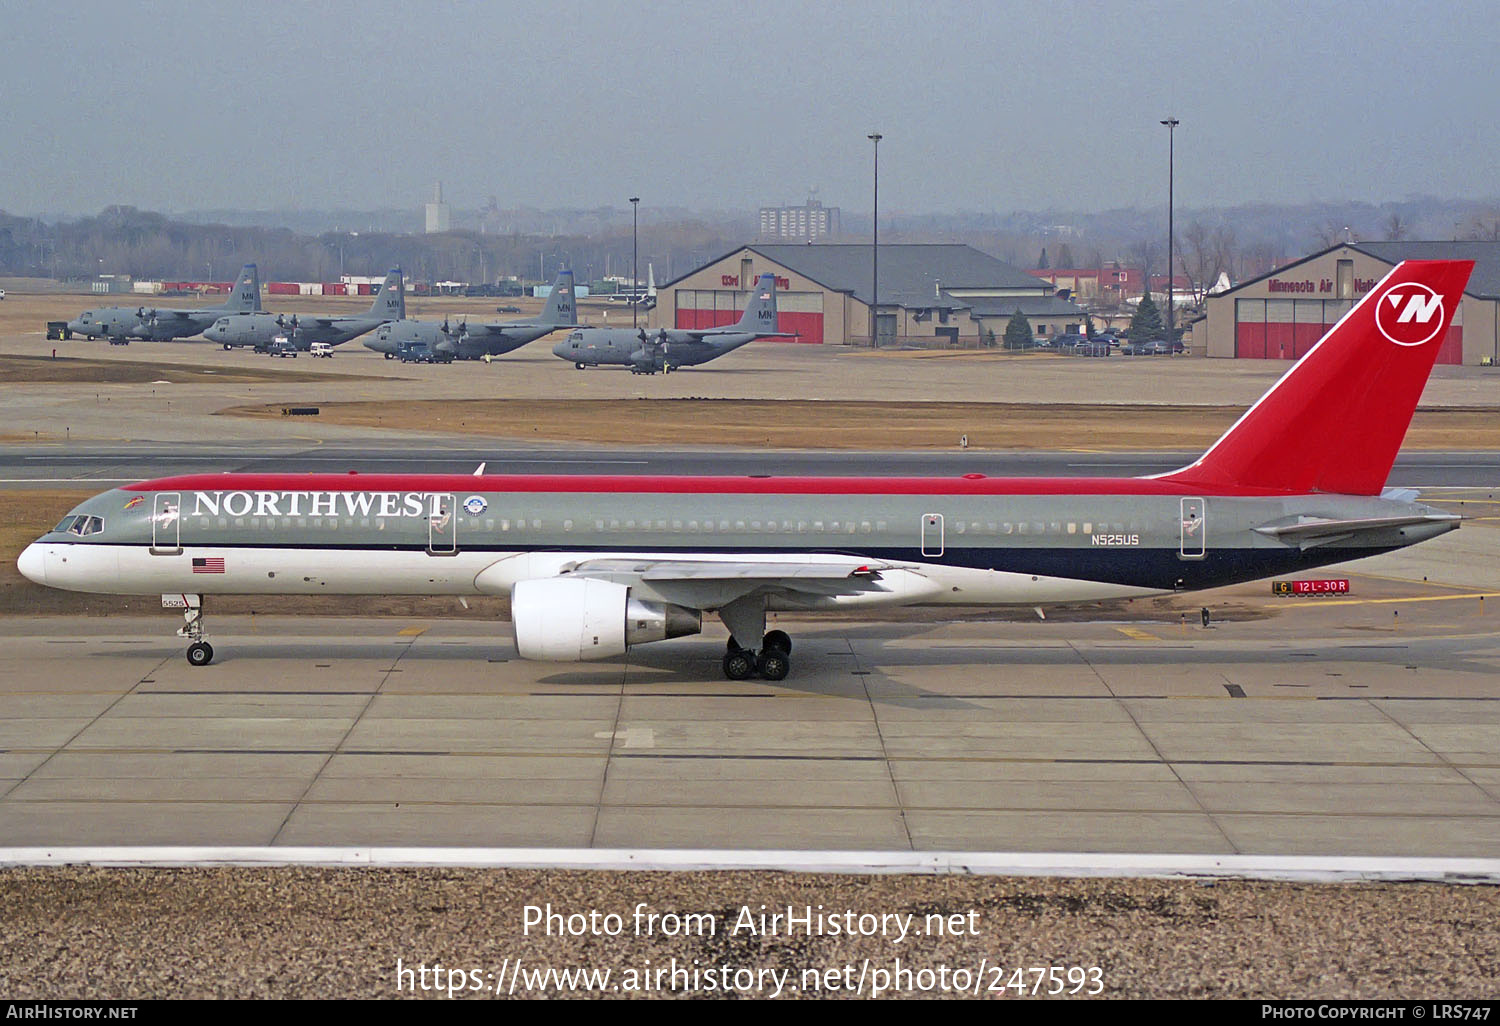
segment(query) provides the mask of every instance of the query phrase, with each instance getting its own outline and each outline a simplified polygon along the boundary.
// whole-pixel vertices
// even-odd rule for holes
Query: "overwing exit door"
[[[921,529],[921,554],[925,557],[939,557],[943,555],[944,549],[944,530],[943,515],[936,513],[927,513],[922,516]]]

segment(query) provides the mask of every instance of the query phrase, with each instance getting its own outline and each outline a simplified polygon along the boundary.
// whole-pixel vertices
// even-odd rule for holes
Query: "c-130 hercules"
[[[706,363],[760,338],[794,338],[795,334],[777,332],[775,276],[768,273],[760,275],[738,323],[709,329],[658,329],[652,333],[644,329],[587,328],[574,331],[552,349],[556,356],[574,363],[579,370],[589,367],[609,365],[629,367],[632,373],[653,374]]]
[[[483,359],[506,354],[562,328],[574,327],[577,323],[574,277],[572,270],[562,270],[559,275],[537,320],[470,324],[467,320],[455,321],[446,318],[441,322],[403,319],[382,325],[372,338],[362,342],[365,347],[384,354],[388,359],[396,356],[402,343],[425,342],[434,353],[445,359]]]
[[[307,351],[315,341],[338,345],[371,331],[388,322],[405,317],[405,295],[401,269],[397,267],[388,272],[367,313],[341,316],[259,313],[247,316],[222,317],[203,333],[209,341],[221,344],[226,350],[238,347],[250,347],[264,352],[277,337],[287,338],[298,350]]]
[[[70,333],[92,340],[97,337],[107,338],[113,343],[125,343],[132,339],[169,340],[197,335],[218,320],[250,314],[261,310],[260,288],[257,264],[245,264],[227,300],[220,306],[194,309],[136,306],[103,307],[84,311],[67,325]]]

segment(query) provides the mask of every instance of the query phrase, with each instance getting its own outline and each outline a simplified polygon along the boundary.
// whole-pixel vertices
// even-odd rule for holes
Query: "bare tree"
[[[1384,240],[1389,241],[1401,241],[1406,239],[1410,232],[1409,226],[1401,217],[1399,213],[1393,211],[1383,224]]]
[[[1500,241],[1500,212],[1492,209],[1471,216],[1465,232],[1465,237],[1471,240],[1480,241]]]
[[[1144,290],[1149,293],[1151,276],[1153,268],[1161,258],[1163,246],[1158,239],[1140,239],[1129,247],[1127,252],[1130,259],[1142,268]]]
[[[1195,306],[1201,307],[1209,290],[1224,272],[1229,269],[1234,258],[1235,238],[1233,229],[1224,224],[1210,231],[1200,222],[1195,220],[1189,225],[1177,247],[1181,272],[1188,278]]]
[[[1327,221],[1314,232],[1319,248],[1325,249],[1346,241],[1346,227],[1332,221]]]

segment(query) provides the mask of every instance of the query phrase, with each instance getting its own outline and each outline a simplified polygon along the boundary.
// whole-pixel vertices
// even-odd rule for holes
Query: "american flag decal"
[[[225,572],[225,559],[221,557],[196,557],[191,560],[193,573],[216,573],[221,574]]]

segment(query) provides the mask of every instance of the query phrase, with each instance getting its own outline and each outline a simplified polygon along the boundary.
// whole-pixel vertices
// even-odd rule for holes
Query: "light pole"
[[[875,132],[867,136],[874,144],[873,187],[872,297],[871,314],[871,336],[872,348],[878,348],[878,144],[883,137],[881,133]]]
[[[630,299],[632,314],[632,327],[637,329],[638,311],[637,297],[638,281],[638,211],[639,197],[630,197],[629,201],[632,206],[632,287]]]
[[[1168,118],[1159,123],[1169,128],[1169,223],[1166,318],[1167,338],[1170,353],[1175,340],[1173,328],[1174,236],[1174,138],[1175,128],[1180,122],[1175,118]],[[1146,287],[1149,294],[1149,280]]]

